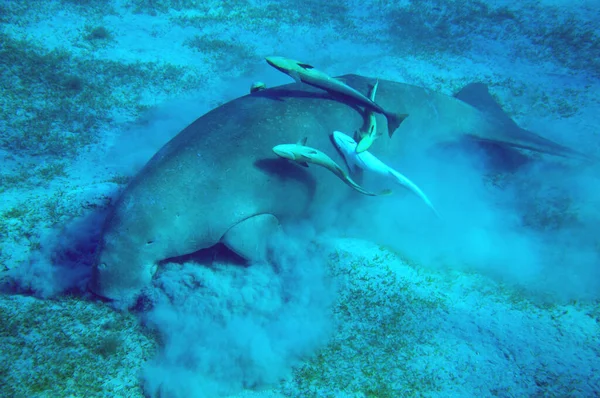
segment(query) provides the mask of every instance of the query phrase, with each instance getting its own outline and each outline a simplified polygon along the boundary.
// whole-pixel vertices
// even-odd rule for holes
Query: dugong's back
[[[210,247],[219,242],[228,229],[247,218],[259,214],[272,214],[281,220],[292,218],[349,194],[351,190],[324,169],[313,167],[307,170],[277,157],[272,151],[273,146],[284,143],[294,143],[307,136],[310,146],[321,149],[341,165],[343,161],[328,136],[335,130],[353,131],[363,123],[360,111],[330,98],[320,91],[307,86],[295,84],[267,90],[242,97],[225,104],[202,116],[166,144],[133,179],[119,198],[106,221],[90,288],[99,295],[113,299],[130,300],[151,280],[159,261]]]

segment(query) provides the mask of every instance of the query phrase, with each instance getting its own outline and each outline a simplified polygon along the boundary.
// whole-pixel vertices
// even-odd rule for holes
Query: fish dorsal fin
[[[308,137],[304,137],[298,141],[297,144],[298,145],[302,146],[306,146],[307,138]]]
[[[486,84],[482,83],[471,83],[462,88],[454,97],[474,107],[480,111],[505,123],[515,124],[513,120],[507,115],[495,99],[491,95]]]
[[[298,63],[298,66],[302,67],[304,69],[313,69],[315,68],[311,65],[304,63]]]

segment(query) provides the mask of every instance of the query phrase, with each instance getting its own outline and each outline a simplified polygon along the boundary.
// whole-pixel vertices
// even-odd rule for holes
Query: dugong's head
[[[92,273],[89,289],[96,294],[104,298],[119,302],[126,306],[131,305],[144,287],[148,286],[157,270],[158,262],[163,259],[164,251],[164,243],[149,223],[152,217],[140,214],[135,207],[128,209],[122,204],[117,204],[107,219],[103,231]]]

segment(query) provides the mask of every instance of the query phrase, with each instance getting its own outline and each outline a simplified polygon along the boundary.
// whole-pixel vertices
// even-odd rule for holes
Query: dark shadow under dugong
[[[261,91],[233,100],[203,115],[166,144],[131,181],[115,204],[106,220],[90,286],[91,290],[103,297],[130,303],[151,280],[161,260],[185,255],[221,243],[246,259],[260,259],[264,254],[264,243],[268,235],[278,230],[280,223],[324,210],[351,195],[359,195],[323,168],[315,167],[305,170],[278,160],[271,150],[275,145],[295,142],[304,137],[339,164],[345,163],[329,139],[334,129],[351,133],[363,124],[361,111],[310,86],[294,83]],[[391,139],[381,139],[371,150],[380,160],[389,161],[411,145],[410,136],[432,145],[466,136],[489,142],[566,156],[585,157],[577,152],[520,128],[505,115],[491,98],[484,85],[472,86],[457,98],[438,93],[420,87],[380,79],[377,102],[391,112],[410,114]],[[346,74],[343,81],[365,94],[375,79]],[[386,130],[385,119],[378,119],[378,128]]]

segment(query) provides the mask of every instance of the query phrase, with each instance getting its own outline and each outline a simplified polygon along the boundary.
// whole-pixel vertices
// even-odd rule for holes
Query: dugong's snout
[[[103,298],[124,303],[128,306],[131,305],[144,288],[150,284],[158,266],[155,261],[150,261],[132,250],[118,250],[112,247],[103,247],[100,250],[93,267],[90,281],[88,285],[88,289],[95,294]]]

